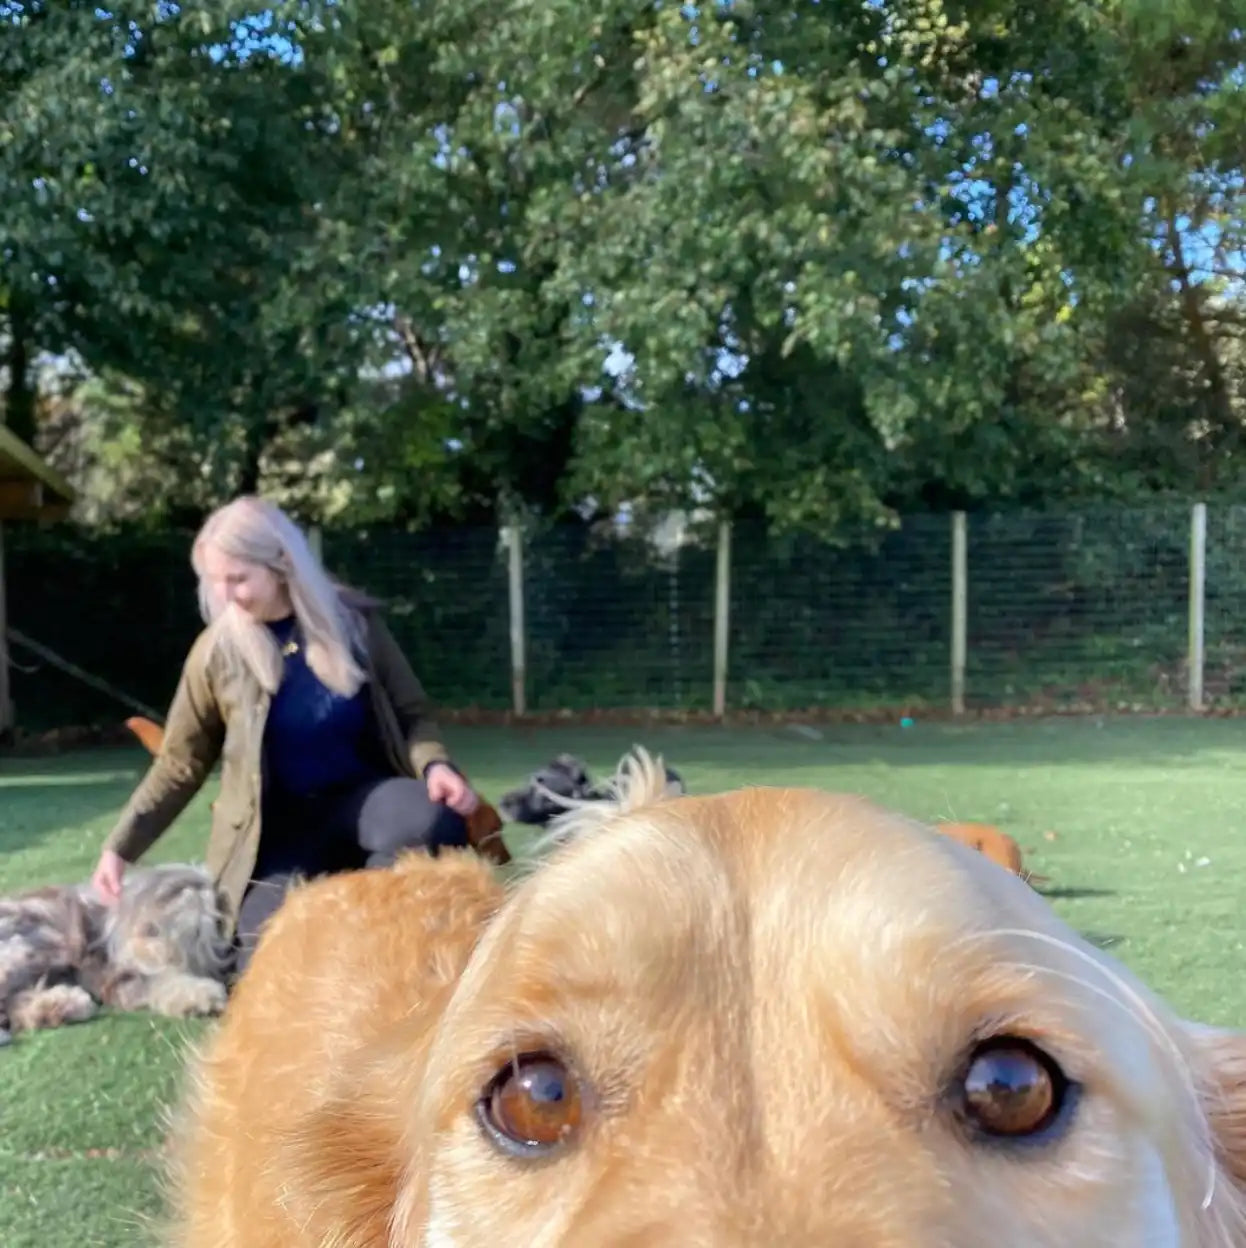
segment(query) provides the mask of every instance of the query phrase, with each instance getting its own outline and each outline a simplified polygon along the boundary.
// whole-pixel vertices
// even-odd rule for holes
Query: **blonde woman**
[[[223,768],[205,860],[218,882],[238,949],[238,971],[245,969],[261,930],[295,878],[391,862],[402,849],[467,845],[467,819],[477,804],[476,796],[439,741],[423,689],[381,619],[374,601],[331,581],[299,528],[278,506],[248,495],[217,509],[203,525],[191,549],[205,627],[189,651],[169,713],[162,746],[107,839],[92,880],[110,902],[120,895],[124,870],[153,845],[201,787],[219,759]]]

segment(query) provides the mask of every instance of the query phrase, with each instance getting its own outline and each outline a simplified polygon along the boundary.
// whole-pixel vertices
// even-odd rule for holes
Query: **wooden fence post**
[[[731,523],[729,519],[720,519],[718,531],[715,597],[713,667],[713,714],[720,719],[725,716],[729,647],[729,629],[731,570]]]
[[[10,660],[7,636],[7,618],[5,588],[4,534],[0,524],[0,740],[4,739],[15,729],[15,720],[11,694],[10,671]]]
[[[951,705],[954,716],[964,714],[965,678],[967,655],[967,594],[968,588],[967,543],[967,519],[965,511],[954,511],[952,515],[952,570],[951,637]]]
[[[503,528],[503,539],[508,551],[508,569],[512,704],[514,713],[518,718],[526,715],[526,657],[525,648],[526,634],[524,604],[523,535],[520,525],[512,524]]]
[[[1206,530],[1206,503],[1200,502],[1192,505],[1189,542],[1189,579],[1188,636],[1188,705],[1191,710],[1201,711],[1204,706],[1205,620]]]

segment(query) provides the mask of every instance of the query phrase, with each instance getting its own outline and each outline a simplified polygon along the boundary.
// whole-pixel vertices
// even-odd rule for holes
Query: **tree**
[[[1242,43],[1229,0],[1196,10],[1125,0],[1090,7],[1077,0],[895,0],[879,5],[823,0],[816,12],[778,0],[678,7],[614,0],[595,5],[291,0],[247,28],[194,3],[140,29],[69,5],[88,40],[74,44],[69,18],[5,63],[46,85],[76,47],[83,128],[56,226],[75,247],[62,271],[51,267],[50,226],[24,206],[25,251],[61,290],[98,273],[98,300],[49,298],[47,281],[6,281],[13,325],[46,318],[32,341],[77,345],[93,367],[133,376],[210,461],[220,490],[263,484],[318,515],[420,524],[528,511],[554,517],[630,501],[766,516],[773,525],[822,531],[890,521],[897,510],[1226,484],[1238,470],[1240,325]],[[19,185],[32,186],[51,119],[37,111],[28,133]],[[125,87],[100,100],[85,89],[108,69]],[[141,141],[161,159],[116,178]]]
[[[1149,289],[1155,269],[1155,170],[1145,166],[1138,112],[1148,62],[1171,34],[1140,26],[1134,12],[1073,4],[822,4],[817,19],[782,2],[667,8],[620,1],[592,10],[435,4],[410,11],[363,5],[325,27],[315,60],[336,49],[337,94],[353,110],[341,124],[369,178],[350,179],[327,211],[382,283],[356,280],[357,300],[399,310],[414,372],[431,359],[434,388],[457,402],[465,493],[558,505],[532,483],[534,462],[556,465],[562,507],[589,495],[606,505],[640,497],[765,513],[775,523],[823,528],[922,501],[973,502],[1100,490],[1118,444],[1111,424],[1122,390],[1102,375],[1118,310]],[[1210,66],[1227,73],[1241,46],[1221,15],[1203,28],[1218,42],[1173,89],[1197,94]],[[361,184],[387,228],[358,203]]]
[[[275,321],[266,311],[314,225],[307,210],[315,197],[323,137],[303,106],[297,66],[246,36],[242,4],[114,5],[6,0],[0,7],[0,90],[6,103],[0,125],[0,287],[9,360],[6,418],[24,437],[33,434],[32,368],[39,355],[75,352],[91,371],[122,373],[139,384],[190,428],[211,441],[240,418],[250,431],[319,397],[322,381],[306,367],[299,328]],[[242,457],[256,458],[251,439],[243,439]]]

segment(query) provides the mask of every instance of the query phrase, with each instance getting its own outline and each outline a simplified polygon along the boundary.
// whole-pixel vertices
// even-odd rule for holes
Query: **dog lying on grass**
[[[754,788],[713,796],[668,798],[665,771],[641,754],[624,767],[616,800],[585,804],[559,821],[556,848],[506,888],[471,854],[407,855],[392,869],[335,876],[300,887],[271,923],[220,1027],[199,1058],[176,1135],[169,1248],[874,1248],[1234,1248],[1246,1243],[1246,1035],[1201,1028],[1177,1016],[1115,960],[1077,935],[1023,882],[934,830],[857,798],[803,789]]]
[[[955,821],[934,824],[936,831],[976,850],[1006,870],[1034,882],[1040,882],[1044,877],[1035,876],[1026,869],[1021,850],[1016,840],[993,825],[983,823]]]
[[[222,935],[220,901],[208,875],[198,867],[172,864],[130,869],[126,876],[118,905],[107,907],[88,884],[45,886],[0,899],[0,1045],[19,1032],[50,1028],[92,1019],[101,1005],[124,1011],[146,1010],[172,1017],[217,1014],[225,1005],[230,950]]]
[[[529,777],[525,783],[505,793],[498,802],[498,810],[504,820],[542,828],[578,803],[588,801],[609,801],[613,795],[612,783],[599,784],[593,781],[583,761],[570,753],[561,753]],[[682,794],[686,789],[679,772],[664,767],[667,791],[671,795]]]

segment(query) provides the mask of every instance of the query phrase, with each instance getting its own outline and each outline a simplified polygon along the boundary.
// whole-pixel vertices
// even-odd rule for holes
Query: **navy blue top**
[[[346,698],[328,689],[308,666],[294,616],[268,624],[283,650],[283,678],[271,702],[265,728],[264,747],[267,784],[285,794],[301,797],[320,790],[346,788],[381,776],[380,751],[366,682],[353,697]]]

